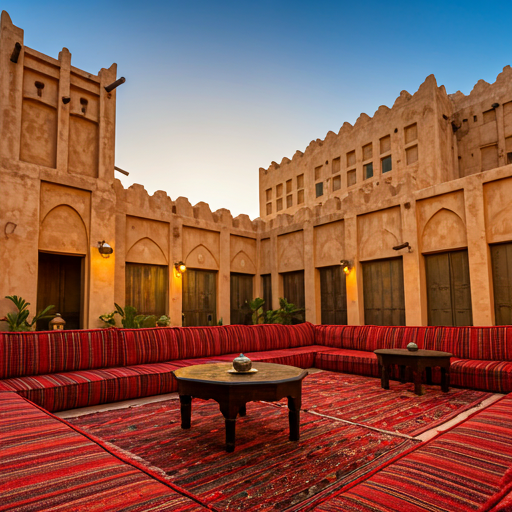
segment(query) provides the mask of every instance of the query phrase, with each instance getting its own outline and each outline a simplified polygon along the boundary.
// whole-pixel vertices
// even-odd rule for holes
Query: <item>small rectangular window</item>
[[[362,151],[363,149],[363,161],[365,161],[371,159],[373,154],[372,148],[372,144],[371,143],[364,146],[363,145]]]
[[[334,175],[332,182],[333,191],[339,190],[341,187],[341,176],[339,175],[335,176]]]
[[[386,153],[387,152],[391,150],[391,139],[389,135],[380,139],[380,154]]]
[[[286,198],[287,206],[287,208],[289,208],[293,206],[293,197],[292,195],[288,195]]]
[[[406,159],[407,165],[410,165],[414,163],[418,160],[418,146],[416,145],[406,149]]]
[[[366,163],[363,167],[363,171],[364,177],[365,180],[370,178],[373,177],[373,163],[371,162],[367,164]]]
[[[412,142],[417,139],[417,123],[408,126],[404,128],[405,142],[405,144]]]
[[[304,174],[302,174],[297,176],[297,189],[305,188],[304,187]]]
[[[391,171],[392,169],[392,160],[391,155],[381,159],[381,165],[382,173],[386,173]]]
[[[281,211],[283,208],[283,199],[281,198],[276,201],[276,211]]]
[[[323,182],[319,182],[321,183],[316,183],[315,188],[316,193],[316,197],[319,197],[323,195]]]
[[[356,184],[356,170],[352,170],[347,172],[347,187],[349,187]]]
[[[485,112],[483,112],[483,124],[485,124],[496,120],[496,110],[494,109],[492,109]]]
[[[315,168],[315,181],[321,179],[322,175],[322,166],[319,166]]]
[[[268,215],[272,214],[272,203],[267,203],[266,206],[266,214]]]
[[[297,192],[297,204],[301,204],[304,203],[304,190],[302,189]]]
[[[287,180],[286,183],[286,193],[290,193],[292,190],[292,180]]]
[[[347,167],[351,167],[355,165],[356,163],[356,157],[355,150],[352,151],[347,153]]]
[[[478,118],[477,119],[477,115],[474,115],[473,117],[473,121],[476,122],[477,122]]]
[[[512,152],[508,152],[510,153],[507,153],[507,164],[512,164]]]
[[[339,157],[332,160],[332,174],[336,174],[336,173],[340,172],[341,168],[341,161],[340,157]]]
[[[276,198],[278,198],[282,196],[283,194],[283,184],[278,184],[276,187]]]
[[[266,201],[271,201],[272,199],[272,189],[270,188],[266,190]]]

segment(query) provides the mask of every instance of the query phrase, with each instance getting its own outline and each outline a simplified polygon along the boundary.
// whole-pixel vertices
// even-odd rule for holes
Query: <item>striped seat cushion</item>
[[[90,330],[26,332],[0,332],[0,379],[13,377],[54,373],[58,372],[121,366],[123,363],[114,329],[98,329]]]
[[[341,349],[332,349],[326,351],[318,352],[316,357],[315,366],[320,369],[362,375],[377,377],[379,376],[379,372],[377,356],[372,352],[359,350]]]
[[[508,393],[512,391],[512,362],[502,361],[469,360],[452,358],[450,370],[450,385],[466,388],[503,393]]]
[[[427,510],[446,511],[477,510],[499,489],[501,479],[512,462],[512,445],[509,441],[512,434],[512,396],[508,396],[449,431],[406,454],[361,483],[344,489],[314,509],[319,512],[350,511],[367,512],[382,512],[397,511],[418,512]]]
[[[194,511],[207,509],[188,497],[186,492],[171,483],[167,483],[146,469],[145,473],[137,467],[110,453],[102,446],[78,432],[63,421],[36,407],[14,393],[1,393],[0,398],[0,469],[1,509],[22,512],[38,510],[129,510],[135,512],[158,510]]]
[[[178,345],[179,330],[174,328],[165,327],[157,328],[129,329],[118,329],[116,330],[122,361],[122,366],[126,366],[159,362],[172,360],[180,357]]]

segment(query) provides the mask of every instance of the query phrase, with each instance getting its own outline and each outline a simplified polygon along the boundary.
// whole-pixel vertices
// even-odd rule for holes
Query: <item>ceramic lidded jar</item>
[[[246,372],[252,369],[252,361],[241,353],[240,356],[236,357],[233,361],[233,368],[238,372]]]
[[[418,351],[418,347],[416,343],[412,342],[407,345],[407,349],[410,351]]]

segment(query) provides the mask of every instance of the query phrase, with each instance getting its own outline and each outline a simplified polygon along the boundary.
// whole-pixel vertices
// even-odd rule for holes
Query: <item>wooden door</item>
[[[321,323],[331,325],[347,325],[346,275],[339,264],[335,266],[320,268],[321,310]]]
[[[263,289],[262,297],[265,301],[263,307],[263,311],[267,311],[272,309],[272,295],[271,274],[261,275],[262,283],[262,291]]]
[[[400,258],[388,259],[362,263],[363,275],[363,288],[364,298],[365,320],[365,325],[405,325],[405,308],[404,293],[403,266],[401,257]]]
[[[230,280],[230,324],[235,324],[252,325],[252,315],[248,304],[253,298],[253,276],[248,274],[231,273]]]
[[[133,263],[126,263],[125,276],[125,304],[136,308],[138,314],[162,316],[168,314],[168,267],[161,265],[152,265]]]
[[[293,304],[298,308],[305,308],[304,272],[305,271],[300,271],[290,272],[282,274],[283,278],[283,296],[288,302]],[[300,319],[293,323],[305,322],[305,311],[299,315]]]
[[[59,313],[66,322],[65,329],[77,329],[82,328],[82,314],[83,303],[82,290],[84,257],[39,252],[38,275],[37,312],[52,304],[56,306],[50,313],[52,314]],[[50,319],[37,322],[36,330],[47,330]],[[37,311],[31,311],[30,320]]]
[[[491,245],[491,252],[492,270],[494,294],[495,325],[512,325],[512,243],[505,243],[507,244]]]
[[[428,318],[429,325],[440,326],[465,326],[472,325],[472,314],[470,280],[467,250],[425,255],[425,262],[427,286]]]
[[[182,303],[182,326],[204,326],[217,324],[216,307],[216,272],[212,271],[187,269],[183,276]]]

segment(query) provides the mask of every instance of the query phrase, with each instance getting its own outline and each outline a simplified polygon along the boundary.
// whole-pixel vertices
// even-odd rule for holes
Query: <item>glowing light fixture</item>
[[[177,277],[179,277],[188,269],[183,261],[179,261],[174,264],[174,266],[176,270]]]
[[[113,252],[113,248],[107,243],[106,243],[105,240],[98,242],[98,249],[100,254],[105,258],[109,258],[109,257]]]
[[[347,260],[341,260],[340,263],[341,263],[343,272],[348,275],[353,267],[353,263],[351,261]]]

